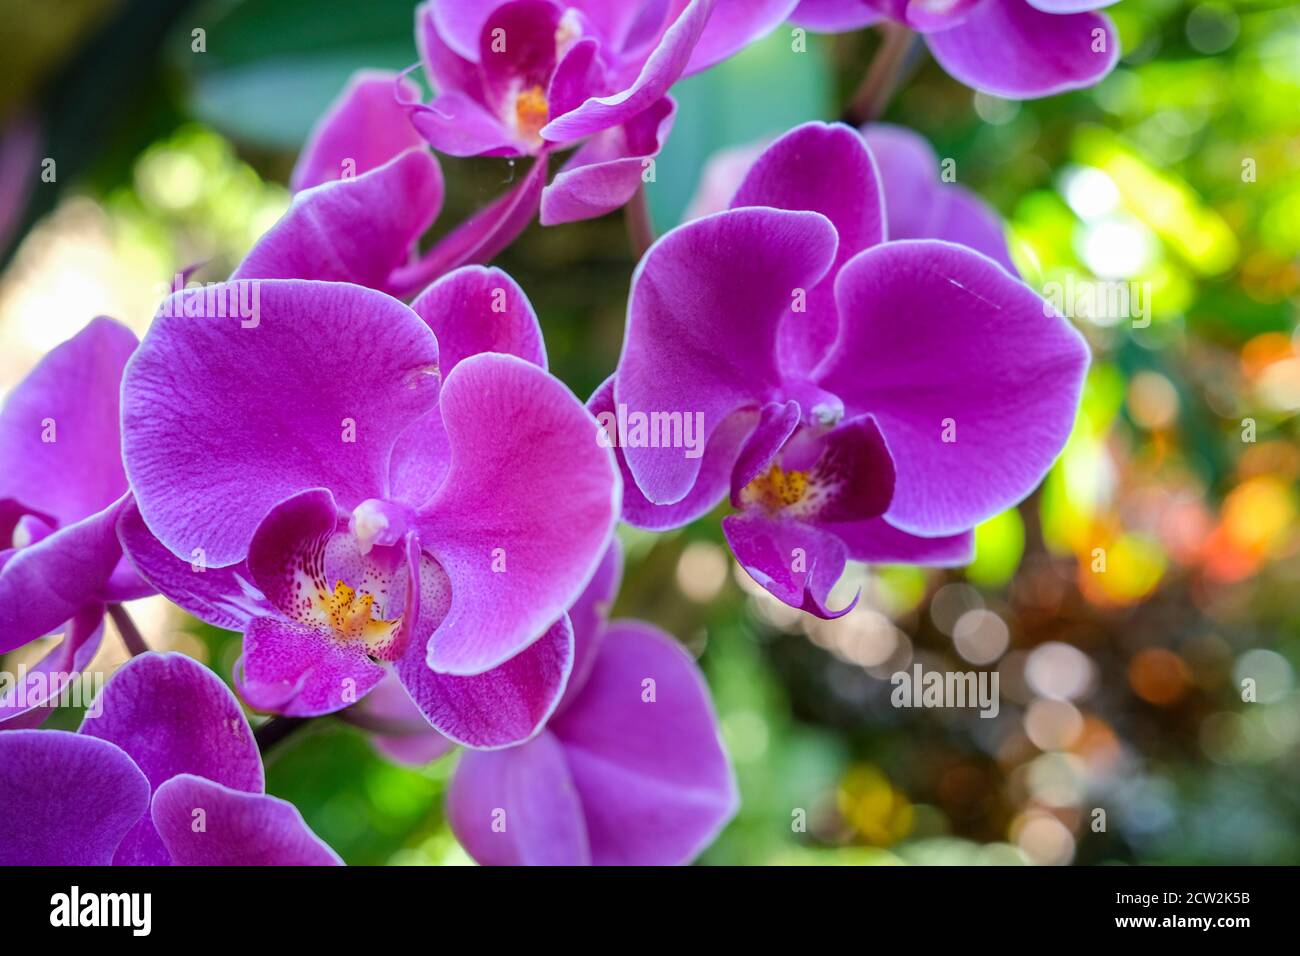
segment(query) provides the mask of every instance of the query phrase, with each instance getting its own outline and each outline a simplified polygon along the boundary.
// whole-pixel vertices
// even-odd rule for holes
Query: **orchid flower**
[[[790,18],[804,27],[825,32],[839,32],[857,29],[887,19],[922,33],[930,52],[948,74],[975,90],[1007,98],[1030,99],[1094,85],[1109,73],[1119,58],[1119,46],[1112,21],[1105,15],[1096,12],[1117,0],[960,0],[938,3],[927,0],[802,0]]]
[[[615,374],[589,401],[608,438],[622,452],[626,520],[648,528],[680,527],[729,498],[736,511],[722,520],[733,553],[754,579],[785,603],[823,617],[837,616],[825,603],[847,560],[959,565],[971,559],[973,526],[1028,496],[1060,452],[1074,420],[1089,354],[1084,340],[1062,316],[998,264],[970,248],[937,240],[886,241],[882,192],[870,153],[860,136],[847,126],[810,123],[788,133],[762,153],[738,189],[728,210],[690,222],[666,234],[644,257],[634,277],[622,356]],[[698,417],[706,443],[700,456],[682,450],[680,436],[690,416]]]
[[[1010,257],[1003,224],[997,212],[975,193],[963,185],[942,179],[940,160],[924,137],[904,127],[885,123],[872,123],[861,130],[876,166],[886,218],[885,233],[889,239],[940,239],[964,245],[988,256],[1013,275],[1019,274]],[[751,167],[770,143],[758,143],[721,150],[708,159],[701,173],[699,188],[687,207],[688,220],[726,210]]]
[[[0,655],[62,628],[64,639],[28,673],[32,688],[15,688],[0,698],[0,727],[11,729],[38,725],[50,714],[47,705],[93,659],[102,638],[105,606],[152,593],[124,559],[114,527],[130,499],[119,448],[118,399],[122,371],[137,344],[134,334],[111,318],[95,318],[73,338],[52,350],[10,394],[0,414],[0,591]]]
[[[206,621],[244,631],[244,652],[236,680],[242,696],[257,709],[302,717],[334,712],[362,699],[392,668],[432,724],[448,737],[477,746],[502,746],[532,736],[557,704],[573,660],[572,630],[564,614],[600,562],[619,510],[619,484],[611,454],[594,440],[595,422],[575,397],[547,372],[538,322],[523,292],[500,271],[468,266],[437,281],[409,307],[379,292],[350,284],[295,280],[260,280],[257,321],[240,320],[221,307],[238,283],[178,293],[165,303],[127,369],[123,386],[123,454],[138,504],[122,520],[122,540],[142,575],[172,600]]]
[[[290,177],[295,196],[288,211],[256,242],[231,279],[291,278],[354,282],[405,299],[433,280],[461,266],[489,261],[520,234],[534,218],[544,182],[545,163],[534,168],[506,195],[484,207],[421,254],[418,243],[438,217],[446,192],[440,165],[410,121],[394,90],[409,100],[417,95],[415,84],[395,73],[364,69],[357,72],[314,128]]]
[[[497,865],[667,865],[691,862],[735,814],[738,799],[732,771],[721,743],[707,688],[695,664],[674,639],[644,621],[606,619],[621,579],[621,553],[616,546],[609,550],[585,592],[569,610],[575,637],[575,661],[564,696],[543,732],[522,745],[498,750],[468,750],[460,756],[448,793],[448,816],[458,840],[479,863]],[[381,700],[368,699],[359,706],[374,723],[409,730],[373,736],[377,748],[389,757],[418,767],[448,751],[451,743],[411,720],[413,706],[396,693]]]
[[[352,80],[312,133],[290,178],[295,195],[288,211],[257,242],[230,279],[239,280],[291,278],[351,282],[404,297],[423,287],[433,278],[460,263],[447,259],[445,245],[418,256],[417,243],[437,218],[445,196],[442,169],[408,121],[392,94],[397,74],[361,70]]]
[[[696,0],[650,5],[638,0],[562,5],[551,0],[432,0],[417,11],[417,31],[426,73],[440,92],[432,104],[421,104],[417,87],[404,76],[375,70],[358,71],[313,130],[290,179],[296,195],[290,209],[258,242],[231,279],[297,278],[355,282],[404,298],[455,267],[489,261],[531,223],[540,205],[543,225],[595,217],[619,207],[631,197],[671,128],[675,107],[665,90],[686,70],[700,70],[729,55],[779,22],[794,7],[794,0]],[[451,155],[537,156],[536,161],[512,188],[419,255],[416,243],[437,218],[445,193],[441,170],[426,142]],[[546,182],[548,153],[584,141],[549,187]]]
[[[190,657],[152,652],[132,658],[112,676],[77,732],[24,730],[0,734],[0,865],[340,865],[340,858],[308,828],[295,806],[265,793],[262,759],[248,723],[235,697],[217,677]]]
[[[565,0],[430,0],[417,11],[417,35],[425,73],[436,93],[430,104],[407,100],[412,123],[433,147],[452,156],[536,156],[536,161],[518,192],[527,196],[533,210],[540,200],[542,224],[550,225],[599,216],[624,205],[641,185],[644,171],[663,146],[674,120],[675,104],[666,93],[677,80],[723,60],[782,21],[796,5],[792,0]],[[543,190],[548,154],[581,143],[560,172]]]

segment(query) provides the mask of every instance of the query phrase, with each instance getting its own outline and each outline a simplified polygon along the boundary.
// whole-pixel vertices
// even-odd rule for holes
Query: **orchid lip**
[[[742,504],[747,508],[758,507],[772,514],[791,512],[809,495],[809,473],[801,470],[787,470],[774,462],[767,470],[750,481],[741,492]]]
[[[292,549],[289,588],[272,601],[284,616],[327,633],[339,643],[363,645],[371,660],[396,660],[404,650],[411,621],[409,553],[402,540],[405,519],[400,508],[374,499],[363,503],[353,514],[353,531],[340,527],[315,539],[303,541]],[[393,537],[394,544],[383,543]]]

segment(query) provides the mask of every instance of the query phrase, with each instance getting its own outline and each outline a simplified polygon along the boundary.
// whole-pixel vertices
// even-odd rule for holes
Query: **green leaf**
[[[246,0],[215,21],[196,23],[206,31],[204,52],[194,52],[190,28],[173,42],[179,64],[191,77],[191,107],[197,117],[239,141],[264,148],[291,150],[300,146],[314,124],[355,70],[365,68],[401,70],[417,61],[412,5],[404,0],[371,0],[363,5],[345,0]]]

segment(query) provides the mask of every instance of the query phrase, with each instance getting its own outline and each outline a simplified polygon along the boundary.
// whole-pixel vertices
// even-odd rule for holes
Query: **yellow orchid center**
[[[372,595],[364,592],[358,595],[355,589],[338,580],[331,595],[321,594],[330,626],[344,640],[363,640],[367,647],[373,651],[382,649],[393,641],[402,623],[401,617],[391,620],[376,619],[372,616],[374,599]]]
[[[807,494],[809,483],[807,472],[794,470],[786,471],[774,464],[764,473],[753,479],[742,491],[742,501],[747,505],[760,505],[772,511],[790,507],[800,502]]]
[[[515,108],[516,127],[521,134],[531,139],[539,139],[539,131],[549,120],[549,104],[543,88],[539,85],[535,85],[519,92],[516,97]]]

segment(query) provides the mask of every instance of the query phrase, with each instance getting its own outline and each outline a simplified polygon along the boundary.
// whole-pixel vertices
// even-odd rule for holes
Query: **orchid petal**
[[[151,652],[132,658],[115,673],[86,714],[79,733],[111,742],[126,752],[148,779],[152,789],[179,773],[193,773],[241,790],[260,793],[264,784],[261,758],[249,725],[234,695],[210,670],[182,654]],[[118,847],[114,862],[119,865],[168,863],[168,856],[148,816],[139,821]]]
[[[690,862],[712,840],[737,810],[738,796],[731,767],[719,739],[718,726],[706,685],[697,667],[675,639],[640,621],[617,621],[610,626],[588,680],[576,700],[552,722],[551,731],[560,742],[583,809],[592,862],[597,865],[672,865]]]
[[[409,96],[419,95],[415,85],[392,71],[362,70],[354,74],[343,91],[316,125],[303,148],[290,180],[291,188],[296,192],[349,176],[360,175],[382,166],[398,155],[422,144],[422,139],[408,120],[406,111],[397,99],[396,84]]]
[[[541,370],[513,355],[481,354],[460,361],[443,386],[441,404],[450,447],[449,471],[437,494],[417,517],[421,545],[439,562],[451,580],[451,608],[429,643],[429,665],[442,673],[478,674],[514,656],[547,629],[580,594],[603,555],[619,511],[619,485],[612,453],[598,444],[596,421],[564,386]]]
[[[936,241],[899,241],[865,251],[846,265],[835,282],[841,319],[841,337],[819,375],[821,385],[842,397],[846,404],[875,416],[893,455],[897,474],[894,499],[885,517],[898,529],[924,536],[959,534],[1023,499],[1036,486],[1059,453],[1073,425],[1088,359],[1088,347],[1078,332],[1035,293],[984,256],[960,246]]]
[[[701,416],[707,437],[738,409],[763,405],[767,393],[781,384],[777,345],[778,330],[799,290],[815,287],[834,259],[837,240],[832,223],[819,213],[745,207],[696,220],[665,234],[644,256],[633,277],[625,341],[615,381],[614,398],[632,414],[649,415],[653,413]],[[683,453],[683,448],[651,447],[649,442],[622,449],[640,491],[655,504],[673,504],[690,494],[701,469],[701,459]]]
[[[174,865],[189,866],[343,866],[340,857],[310,830],[295,806],[270,795],[240,791],[192,774],[180,774],[164,782],[155,793],[151,808],[152,821]],[[201,811],[204,826],[196,829],[193,822]]]
[[[378,292],[352,285],[294,280],[267,280],[256,283],[259,305],[255,324],[209,306],[236,298],[236,283],[178,293],[161,310],[127,371],[123,385],[124,456],[139,510],[149,528],[172,553],[188,561],[197,547],[210,567],[242,561],[257,524],[274,504],[305,488],[326,487],[348,511],[370,497],[383,497],[392,448],[403,428],[437,404],[437,343],[427,327],[408,307]]]
[[[968,86],[987,93],[1014,99],[1036,98],[1094,85],[1112,70],[1119,57],[1119,41],[1110,19],[1102,14],[1086,13],[1059,15],[1042,12],[1022,0],[986,0],[971,10],[960,24],[925,36],[931,53],[947,73]],[[994,49],[999,51],[995,57],[988,54]]]
[[[552,733],[546,731],[522,746],[497,751],[470,751],[462,755],[447,795],[446,814],[458,841],[475,860],[484,865],[582,865],[590,862],[582,807],[561,746]]]
[[[129,756],[113,743],[63,731],[19,730],[0,734],[0,835],[0,866],[105,866],[111,864],[120,843],[149,807],[150,789],[148,781]]]

